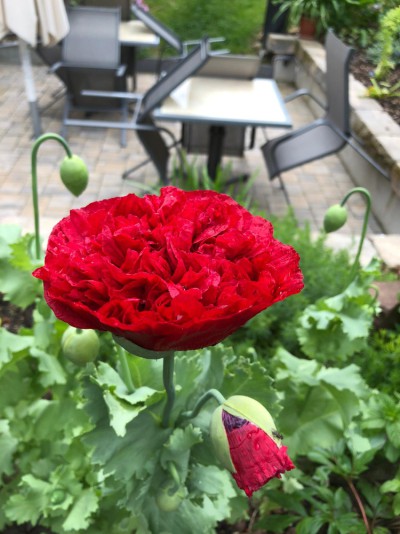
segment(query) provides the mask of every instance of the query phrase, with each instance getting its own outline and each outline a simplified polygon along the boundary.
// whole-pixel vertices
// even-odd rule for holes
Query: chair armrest
[[[65,64],[62,62],[57,62],[55,63],[49,67],[48,72],[50,73],[54,73]]]
[[[222,42],[226,41],[224,37],[216,37],[212,38],[208,38],[207,41],[207,46],[208,52],[209,52],[213,54],[225,54],[229,53],[229,49],[224,49],[218,50],[211,52],[210,43],[215,43]],[[194,46],[200,44],[202,40],[200,39],[196,39],[198,40],[187,40],[182,43],[183,45],[184,54],[187,54],[189,50],[189,47]]]
[[[135,100],[140,101],[143,97],[143,95],[139,93],[124,92],[118,91],[108,91],[86,90],[82,90],[81,93],[82,96],[91,96],[105,98],[109,97],[110,98],[119,98],[129,100]]]
[[[116,72],[116,76],[118,77],[122,77],[126,74],[127,66],[125,65],[121,65],[117,68]]]
[[[326,105],[323,103],[308,90],[306,89],[300,89],[298,90],[293,92],[288,95],[284,98],[284,102],[286,103],[290,102],[295,99],[302,96],[308,96],[314,100],[322,109],[326,109]]]

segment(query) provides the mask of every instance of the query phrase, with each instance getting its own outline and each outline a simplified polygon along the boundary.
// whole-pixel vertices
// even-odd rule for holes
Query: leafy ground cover
[[[264,487],[248,501],[236,488],[229,474],[216,463],[208,438],[208,422],[214,407],[211,403],[185,426],[161,431],[156,422],[165,399],[159,362],[125,355],[106,332],[100,335],[101,349],[97,361],[80,367],[64,356],[61,339],[67,325],[56,319],[43,300],[40,286],[29,274],[36,264],[32,259],[32,236],[23,236],[17,228],[0,228],[0,279],[3,290],[2,315],[5,320],[0,330],[0,443],[1,447],[0,528],[6,534],[27,532],[148,533],[160,532],[201,533],[257,532],[344,533],[371,532],[382,534],[394,532],[399,528],[400,401],[396,371],[400,358],[398,330],[374,332],[373,321],[379,309],[370,285],[380,274],[379,264],[372,263],[352,281],[348,279],[350,262],[345,253],[336,254],[325,247],[323,236],[313,242],[308,228],[299,228],[292,215],[274,222],[279,239],[287,239],[301,253],[306,290],[258,315],[244,327],[217,347],[180,354],[176,365],[177,399],[172,418],[177,421],[203,391],[216,387],[227,397],[233,394],[249,395],[270,408],[297,468]],[[166,512],[158,496],[159,490],[168,479],[168,462],[176,459],[185,490],[184,500]]]

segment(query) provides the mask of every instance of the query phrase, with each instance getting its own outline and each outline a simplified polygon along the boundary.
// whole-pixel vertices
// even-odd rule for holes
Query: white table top
[[[190,78],[177,87],[154,113],[154,117],[159,120],[187,122],[200,122],[223,125],[237,125],[273,127],[291,127],[292,123],[279,90],[274,80],[257,78],[249,80],[198,76]]]
[[[158,46],[160,42],[160,38],[145,25],[145,24],[138,20],[131,20],[129,21],[124,21],[120,23],[119,32],[119,40],[121,44],[129,46]]]

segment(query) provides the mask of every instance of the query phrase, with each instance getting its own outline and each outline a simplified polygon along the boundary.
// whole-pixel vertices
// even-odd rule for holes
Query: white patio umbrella
[[[35,138],[41,134],[41,123],[36,98],[36,93],[33,76],[30,53],[28,46],[36,47],[38,36],[44,46],[53,46],[67,35],[69,28],[68,18],[63,0],[0,0],[0,40],[9,33],[15,34],[18,38],[20,58],[24,75],[25,89],[29,105]]]

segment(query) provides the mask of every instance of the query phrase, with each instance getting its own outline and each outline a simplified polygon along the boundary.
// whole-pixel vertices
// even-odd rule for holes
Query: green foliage
[[[30,252],[34,239],[32,235],[28,234],[22,236],[20,228],[15,225],[0,225],[0,283],[1,293],[5,294],[6,299],[21,308],[25,308],[34,302],[36,297],[40,292],[40,281],[32,277],[31,273],[34,268],[40,266],[32,258]]]
[[[109,333],[99,333],[100,351],[97,361],[79,367],[65,357],[60,347],[67,325],[56,319],[43,300],[40,287],[35,287],[24,304],[34,303],[33,326],[15,334],[0,328],[0,531],[8,525],[28,523],[51,529],[55,534],[108,532],[112,534],[188,533],[214,533],[219,520],[233,523],[248,516],[248,501],[236,487],[230,474],[217,464],[207,431],[215,403],[210,400],[195,418],[187,420],[183,414],[193,409],[198,398],[210,388],[219,389],[225,397],[244,394],[255,398],[271,411],[297,469],[270,483],[254,495],[252,504],[260,509],[256,527],[279,533],[292,526],[298,532],[365,533],[360,504],[374,533],[385,534],[394,531],[399,510],[400,406],[396,371],[399,357],[398,332],[369,333],[376,304],[368,289],[373,278],[379,275],[375,264],[361,270],[353,283],[348,286],[349,261],[345,253],[336,254],[325,247],[323,236],[312,238],[309,228],[300,229],[290,212],[283,220],[274,220],[275,236],[299,250],[306,287],[302,293],[279,304],[249,322],[247,326],[216,347],[180,354],[175,363],[176,400],[168,429],[160,426],[165,403],[161,361],[132,356],[115,344]],[[4,280],[22,279],[35,266],[31,259],[31,239],[12,226],[0,242],[0,256],[7,274]],[[20,299],[13,283],[7,283],[5,298]]]
[[[286,349],[295,354],[300,354],[299,341],[296,332],[299,317],[306,307],[323,297],[332,297],[342,292],[347,285],[351,262],[346,251],[335,252],[325,246],[325,235],[313,236],[309,226],[299,227],[293,214],[290,210],[285,217],[280,219],[271,217],[271,221],[274,226],[274,236],[281,241],[293,246],[300,256],[300,265],[304,278],[304,288],[301,293],[276,304],[272,308],[260,313],[250,321],[230,338],[239,347],[242,353],[254,348],[261,355],[267,357],[273,354],[276,346],[282,344]]]
[[[200,2],[193,0],[178,0],[174,2],[157,2],[153,0],[148,0],[148,4],[152,13],[163,22],[177,33],[182,40],[198,39],[206,35],[210,37],[224,37],[225,41],[222,46],[229,49],[231,53],[250,53],[254,51],[257,39],[257,35],[261,34],[266,6],[265,0],[221,0],[217,2]]]
[[[361,368],[362,373],[370,387],[379,389],[381,391],[390,394],[400,391],[400,335],[399,331],[383,330],[373,331],[369,337],[367,347],[363,350],[353,356],[353,361]]]
[[[170,179],[171,184],[181,189],[189,191],[201,189],[214,191],[232,196],[237,202],[249,209],[252,201],[252,189],[257,174],[250,176],[243,180],[241,180],[236,184],[229,182],[233,175],[231,163],[218,168],[214,180],[209,176],[206,165],[197,165],[196,158],[189,160],[184,150],[180,150],[179,157],[174,160]]]
[[[316,446],[329,447],[335,444],[340,438],[352,420],[361,410],[361,400],[365,397],[367,389],[357,367],[353,365],[341,369],[324,367],[314,361],[307,361],[293,356],[283,349],[279,349],[274,359],[277,390],[284,392],[284,398],[282,402],[282,410],[279,417],[280,429],[285,437],[285,444],[298,455],[305,454]]]
[[[381,46],[381,52],[378,64],[375,73],[376,78],[380,80],[386,76],[389,71],[395,67],[395,61],[393,55],[393,43],[396,39],[400,39],[400,6],[388,10],[380,21],[378,36],[378,40]],[[398,89],[400,85],[396,84]]]
[[[323,362],[344,362],[356,352],[366,348],[368,335],[373,323],[373,319],[379,310],[375,297],[369,293],[370,286],[379,274],[377,261],[373,261],[368,267],[360,271],[358,276],[343,292],[332,297],[320,299],[306,308],[299,319],[299,326],[296,331],[303,351],[307,356]]]
[[[400,81],[394,84],[391,84],[387,82],[378,82],[375,78],[370,78],[371,84],[372,85],[367,88],[366,93],[368,97],[374,98],[378,99],[381,98],[400,97]]]

